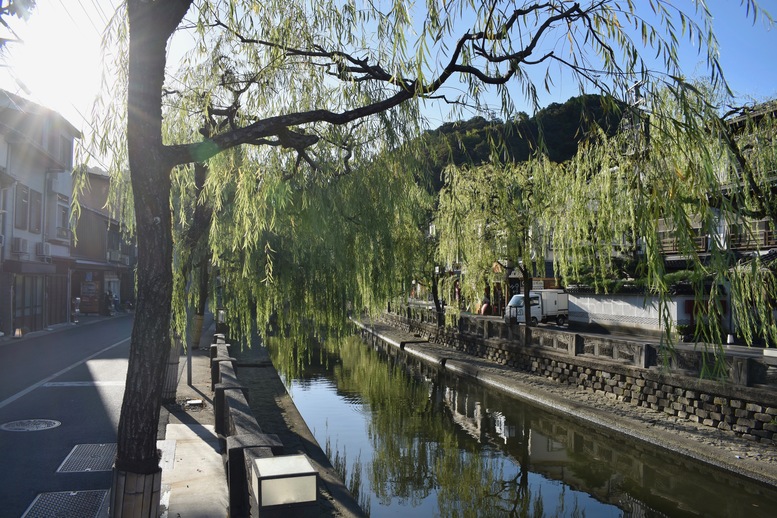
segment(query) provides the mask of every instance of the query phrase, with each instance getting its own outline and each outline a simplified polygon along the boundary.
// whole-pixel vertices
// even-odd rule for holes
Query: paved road
[[[125,379],[132,321],[129,314],[90,322],[87,317],[80,325],[63,327],[20,339],[6,339],[0,343],[0,500],[0,517],[43,516],[66,512],[69,505],[82,510],[94,506],[96,515],[111,484],[111,467],[115,451],[116,433]],[[33,430],[37,425],[54,425],[60,423],[53,428]]]

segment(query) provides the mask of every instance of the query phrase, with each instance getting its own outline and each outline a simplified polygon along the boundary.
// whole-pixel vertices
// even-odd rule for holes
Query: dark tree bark
[[[166,58],[167,40],[186,12],[191,2],[187,0],[171,0],[164,2],[147,2],[132,0],[127,5],[130,31],[127,140],[129,165],[134,196],[138,248],[137,305],[132,333],[128,372],[118,431],[116,469],[134,474],[151,474],[159,471],[156,440],[163,380],[170,351],[170,312],[172,296],[172,235],[170,201],[170,173],[172,166],[161,140],[162,117],[161,96]]]
[[[194,195],[197,201],[191,220],[191,224],[183,235],[181,245],[191,251],[182,267],[186,279],[192,271],[197,276],[198,301],[190,334],[191,341],[190,346],[198,349],[202,331],[205,312],[207,306],[209,278],[208,242],[209,236],[208,232],[212,217],[212,210],[210,206],[201,202],[200,198],[208,172],[208,166],[203,163],[196,163],[194,167],[195,191]],[[203,132],[203,136],[208,136]]]
[[[531,325],[531,307],[530,294],[532,282],[531,271],[527,265],[519,265],[518,267],[521,272],[523,277],[524,299],[524,307],[525,323],[527,327]]]
[[[437,327],[440,328],[444,327],[445,321],[445,314],[443,306],[441,301],[439,297],[439,275],[435,274],[434,273],[431,289],[434,304],[435,308],[436,320]]]

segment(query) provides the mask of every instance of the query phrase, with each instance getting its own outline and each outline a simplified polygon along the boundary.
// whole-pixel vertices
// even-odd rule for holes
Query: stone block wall
[[[498,322],[489,320],[480,323],[468,321],[475,317],[468,317],[455,328],[438,329],[433,323],[410,321],[401,315],[387,314],[384,319],[391,325],[462,352],[585,390],[605,398],[616,399],[635,406],[645,407],[725,431],[729,431],[755,441],[769,441],[777,445],[777,391],[773,385],[745,386],[761,379],[765,366],[751,358],[734,358],[728,360],[732,373],[729,378],[719,381],[700,379],[697,371],[689,368],[702,364],[698,353],[683,352],[667,364],[663,364],[654,346],[634,341],[611,339],[605,336],[593,338],[561,330],[502,325],[502,330],[496,331]]]

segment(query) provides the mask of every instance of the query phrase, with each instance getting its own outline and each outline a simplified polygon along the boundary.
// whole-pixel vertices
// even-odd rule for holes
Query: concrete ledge
[[[213,359],[217,357],[231,357],[231,344],[225,343],[213,343],[210,347],[210,358]]]
[[[226,470],[229,489],[229,500],[230,516],[250,516],[251,503],[250,460],[258,455],[262,457],[270,457],[283,454],[283,446],[276,435],[254,434],[242,434],[228,437],[226,443]],[[247,449],[254,452],[249,455],[245,454]]]
[[[449,359],[445,365],[446,369],[457,373],[473,379],[479,379],[480,375],[480,369],[472,365],[472,364],[457,360]]]
[[[226,391],[240,391],[248,404],[248,393],[247,389],[238,383],[236,379],[232,379],[228,380],[224,379],[223,383],[217,383],[214,388],[214,404],[215,430],[218,435],[225,435],[228,425],[228,419],[227,406],[225,401]]]
[[[431,363],[435,363],[441,365],[446,365],[446,357],[436,354],[435,352],[425,351],[420,348],[417,343],[404,347],[405,352],[413,356],[424,360]]]
[[[221,382],[221,368],[220,363],[226,363],[225,368],[234,370],[234,366],[235,358],[222,356],[211,359],[211,390],[214,390],[216,384]]]

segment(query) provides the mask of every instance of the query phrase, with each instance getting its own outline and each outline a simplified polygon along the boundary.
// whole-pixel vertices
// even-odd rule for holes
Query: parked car
[[[536,325],[540,322],[544,323],[551,319],[555,319],[558,325],[564,325],[568,319],[568,295],[561,289],[530,290],[530,319],[531,325]],[[506,324],[525,323],[525,303],[523,294],[516,294],[510,300],[505,309],[504,317]]]

